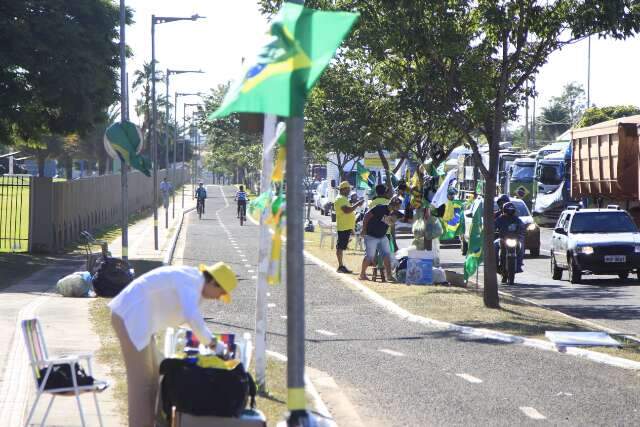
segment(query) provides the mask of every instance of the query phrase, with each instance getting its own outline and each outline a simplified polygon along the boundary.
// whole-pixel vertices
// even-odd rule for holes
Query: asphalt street
[[[558,425],[637,425],[640,414],[640,377],[637,373],[607,366],[565,355],[482,339],[476,339],[407,322],[390,313],[349,288],[335,275],[307,261],[305,266],[306,328],[306,365],[329,374],[349,399],[366,426],[487,425],[532,425],[542,422]],[[192,212],[180,237],[184,246],[183,264],[194,265],[222,260],[231,264],[241,278],[232,305],[207,304],[206,313],[211,329],[218,332],[253,332],[255,320],[255,293],[258,229],[252,223],[241,227],[236,218],[232,187],[224,187],[225,199],[220,186],[209,186],[206,213],[200,221]],[[286,321],[285,286],[280,284],[269,289],[268,349],[286,354]]]

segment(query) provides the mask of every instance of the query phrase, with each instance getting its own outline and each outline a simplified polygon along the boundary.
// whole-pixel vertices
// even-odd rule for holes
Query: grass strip
[[[400,283],[385,283],[361,280],[362,284],[403,308],[416,315],[469,327],[483,328],[519,336],[546,340],[544,333],[549,330],[582,332],[597,330],[582,322],[576,321],[552,310],[522,302],[506,296],[501,296],[501,309],[489,309],[484,306],[482,293],[471,289],[443,286],[413,286]],[[329,249],[330,239],[325,239],[323,247],[319,245],[320,237],[319,226],[316,232],[304,234],[305,249],[315,256],[332,265],[337,265],[335,250]],[[640,361],[640,343],[624,340],[620,349],[599,347],[594,347],[589,349],[619,357]],[[355,272],[352,278],[357,279],[364,253],[349,249],[343,252],[344,265]],[[353,238],[349,247],[354,247]]]

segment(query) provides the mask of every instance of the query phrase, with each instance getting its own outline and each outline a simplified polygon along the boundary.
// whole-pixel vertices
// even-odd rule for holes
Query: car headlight
[[[579,252],[585,255],[590,255],[594,253],[594,251],[593,247],[589,246],[581,246],[583,247],[579,247],[578,250]]]
[[[518,240],[509,238],[510,239],[506,239],[506,242],[505,242],[508,247],[512,248],[516,247],[517,243],[517,241]]]
[[[537,228],[536,224],[532,223],[527,226],[527,230],[530,231],[532,231],[536,229]]]

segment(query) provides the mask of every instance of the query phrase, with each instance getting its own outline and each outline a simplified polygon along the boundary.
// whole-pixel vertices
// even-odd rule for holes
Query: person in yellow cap
[[[352,205],[348,197],[351,191],[351,187],[348,181],[342,181],[338,187],[340,195],[336,199],[334,205],[336,213],[336,228],[338,237],[336,247],[336,254],[339,266],[336,272],[349,274],[353,273],[343,265],[343,251],[346,250],[352,233],[355,227],[355,211],[365,200],[361,200]]]
[[[163,266],[150,271],[134,280],[109,303],[112,314],[111,321],[119,341],[126,368],[128,390],[129,426],[150,427],[154,425],[154,407],[158,382],[158,364],[155,355],[155,334],[164,332],[167,327],[178,327],[183,324],[188,324],[202,344],[215,348],[216,340],[205,323],[200,307],[204,300],[220,300],[227,303],[231,301],[231,293],[237,286],[236,276],[229,266],[222,261],[210,266],[201,265],[199,269],[187,266]]]

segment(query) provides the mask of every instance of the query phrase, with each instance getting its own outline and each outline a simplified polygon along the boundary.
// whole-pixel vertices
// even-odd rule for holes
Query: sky
[[[173,99],[173,92],[207,92],[218,84],[234,79],[240,74],[242,57],[251,58],[256,54],[267,28],[266,18],[260,15],[256,0],[126,0],[127,6],[134,9],[134,24],[127,27],[126,41],[133,51],[133,57],[128,60],[128,71],[131,81],[133,72],[151,59],[150,15],[186,17],[196,13],[207,18],[196,22],[184,21],[156,25],[156,54],[159,69],[203,69],[205,74],[171,75],[170,94]],[[617,41],[592,38],[591,49],[591,103],[600,106],[619,104],[631,104],[640,105],[640,85],[637,77],[640,72],[640,37],[624,41]],[[586,91],[587,81],[587,41],[585,40],[553,53],[537,77],[537,110],[543,107],[551,97],[559,95],[564,85],[572,81],[582,84]],[[197,96],[180,99],[190,103],[198,102]],[[164,93],[164,85],[159,85],[158,90]],[[131,106],[137,94],[132,93]]]

